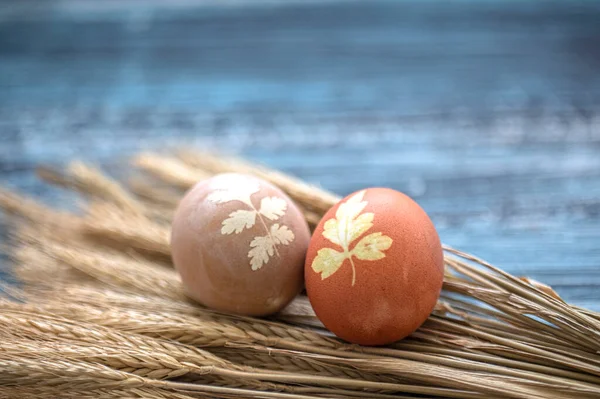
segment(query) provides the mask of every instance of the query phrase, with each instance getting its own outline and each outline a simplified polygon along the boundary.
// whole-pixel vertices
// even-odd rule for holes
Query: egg
[[[354,193],[343,199],[326,213],[314,232],[307,253],[305,267],[305,282],[308,297],[317,316],[326,327],[337,336],[352,343],[364,345],[382,345],[391,343],[407,336],[417,329],[430,315],[440,294],[444,275],[443,254],[440,240],[432,221],[421,207],[407,196],[395,190],[384,188],[369,188]]]
[[[173,262],[180,275],[186,294],[203,305],[225,312],[244,315],[261,316],[272,314],[286,306],[303,288],[304,261],[310,237],[310,230],[301,211],[280,189],[265,181],[248,175],[230,173],[218,175],[200,182],[188,191],[178,206],[172,223],[171,244]]]

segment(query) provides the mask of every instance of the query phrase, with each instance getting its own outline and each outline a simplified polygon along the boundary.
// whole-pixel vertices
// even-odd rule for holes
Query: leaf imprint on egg
[[[269,226],[268,223],[278,220],[284,216],[287,210],[287,203],[284,199],[274,196],[261,198],[260,207],[256,208],[251,200],[251,196],[260,191],[259,185],[254,182],[236,182],[235,186],[228,184],[213,186],[214,191],[206,199],[217,204],[227,203],[233,201],[237,201],[244,205],[246,209],[239,209],[230,213],[222,223],[221,235],[239,234],[246,229],[254,228],[258,220],[265,234],[261,236],[255,236],[251,242],[248,254],[252,271],[259,270],[263,265],[268,263],[271,257],[275,255],[279,256],[277,245],[289,245],[295,238],[294,233],[285,225],[276,222]]]
[[[385,258],[385,251],[391,247],[393,240],[380,232],[375,232],[365,236],[350,250],[350,245],[373,226],[374,213],[361,213],[369,203],[363,200],[366,190],[362,190],[351,197],[340,205],[337,210],[334,218],[327,220],[324,225],[323,235],[328,241],[341,247],[342,251],[340,252],[332,248],[326,247],[319,250],[311,266],[316,273],[321,273],[321,280],[325,279],[337,272],[347,258],[350,262],[352,269],[352,286],[355,286],[356,274],[353,257],[362,260],[374,261]]]

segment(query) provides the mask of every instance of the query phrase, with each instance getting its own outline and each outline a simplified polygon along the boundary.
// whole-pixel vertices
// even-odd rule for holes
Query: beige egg
[[[188,296],[206,306],[225,312],[256,316],[272,314],[286,306],[303,288],[304,261],[310,237],[310,230],[300,210],[280,189],[265,181],[249,175],[229,173],[215,176],[199,183],[189,190],[180,203],[174,216],[171,239],[172,257]]]

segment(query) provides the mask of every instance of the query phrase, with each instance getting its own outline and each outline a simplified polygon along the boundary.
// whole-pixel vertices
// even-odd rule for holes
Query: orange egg
[[[405,337],[417,329],[431,313],[440,294],[444,275],[443,254],[439,237],[433,224],[423,209],[409,197],[397,191],[385,188],[369,188],[349,195],[328,211],[318,225],[310,242],[305,265],[305,282],[308,296],[317,316],[329,330],[341,338],[353,343],[365,345],[384,345]]]

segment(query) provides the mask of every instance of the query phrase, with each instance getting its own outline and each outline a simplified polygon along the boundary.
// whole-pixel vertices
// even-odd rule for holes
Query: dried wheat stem
[[[178,188],[187,190],[200,181],[210,176],[213,172],[191,167],[175,159],[154,154],[147,153],[140,155],[133,160],[134,164],[149,172],[164,182]],[[157,192],[137,183],[135,189],[141,192],[145,196],[153,200],[158,198],[161,203],[166,203],[172,206],[171,211],[180,199],[169,195],[161,195]],[[309,225],[314,226],[321,220],[322,212],[316,212],[309,209],[304,209],[305,205],[298,204],[302,211]]]
[[[541,356],[542,352],[547,358],[549,356],[556,361],[558,358],[559,364],[566,365],[588,372],[595,369],[588,367],[582,367],[584,366],[579,362],[564,363],[569,359],[565,359],[564,356],[550,353],[552,352],[544,351],[539,349],[528,347],[513,341],[506,340],[501,342],[507,342],[512,343],[513,347],[518,344],[517,350],[518,349],[527,353],[533,353]],[[292,342],[291,345],[299,345],[296,343]],[[267,334],[262,334],[268,336],[269,332],[265,333]],[[497,339],[500,337],[493,337]],[[320,339],[319,337],[315,339]],[[453,325],[457,323],[453,323]]]
[[[81,193],[105,200],[114,204],[122,210],[138,217],[142,217],[144,214],[143,206],[128,193],[120,184],[106,176],[98,170],[81,162],[72,162],[68,167],[65,174],[58,171],[47,167],[40,167],[37,171],[39,176],[43,179],[51,183],[75,190]]]
[[[172,292],[173,292],[173,288],[172,288],[167,291]],[[270,333],[271,332],[266,332],[266,335],[269,335]],[[151,287],[154,284],[150,284]],[[158,294],[161,294],[161,292],[158,292]],[[134,281],[135,281],[135,279],[131,279]],[[523,348],[521,345],[521,349]],[[138,283],[140,282],[135,282]],[[156,293],[155,291],[154,293]]]
[[[101,364],[114,369],[125,371],[144,377],[155,379],[170,379],[190,373],[206,374],[208,366],[201,366],[191,358],[184,362],[166,353],[157,352],[136,348],[124,348],[104,342],[101,347],[91,344],[63,342],[42,341],[39,337],[33,341],[31,337],[21,338],[16,334],[24,332],[15,331],[8,334],[0,334],[4,338],[0,344],[0,349],[2,356],[10,355],[34,358],[50,358],[63,357],[74,360]],[[201,362],[207,362],[203,357]]]
[[[518,335],[511,331],[507,331],[503,328],[489,326],[488,323],[476,323],[468,322],[463,325],[473,328],[476,328],[484,332],[508,339],[513,339],[524,344],[540,346],[553,352],[560,353],[568,353],[572,355],[576,354],[590,361],[594,361],[590,352],[577,349],[572,346],[566,345],[560,341],[557,343],[552,337],[541,334],[536,334],[535,332],[528,334],[519,330]],[[445,331],[447,330],[444,328],[440,328]],[[440,329],[439,326],[436,330]]]
[[[129,186],[132,191],[145,206],[147,216],[158,223],[165,225],[171,223],[180,195],[176,195],[165,189],[154,187],[145,181],[137,179],[133,179],[129,182]]]
[[[131,191],[139,197],[139,198],[147,203],[155,205],[166,211],[173,211],[181,199],[181,193],[174,192],[167,187],[157,186],[155,182],[150,183],[147,179],[137,178],[131,178],[128,185]]]
[[[261,372],[258,376],[262,379],[282,383],[288,383],[310,385],[336,386],[364,391],[365,389],[382,390],[393,392],[400,392],[457,398],[465,398],[482,397],[476,393],[465,391],[464,387],[451,387],[456,389],[422,386],[407,384],[400,384],[354,380],[332,377],[323,377],[311,375],[273,373]],[[244,372],[230,371],[226,373],[232,378],[242,378]]]
[[[97,345],[100,341],[104,346],[124,350],[144,350],[151,353],[167,355],[181,362],[191,363],[204,366],[227,366],[229,363],[203,350],[160,339],[118,331],[97,325],[80,322],[75,323],[69,320],[49,316],[48,313],[41,312],[38,306],[1,301],[0,306],[0,335],[8,337],[25,337],[32,339],[64,341],[74,343],[86,343],[90,345]]]
[[[516,349],[532,355],[536,355],[549,360],[566,367],[573,368],[590,373],[595,375],[600,376],[600,367],[595,367],[585,363],[547,350],[536,348],[526,344],[523,344],[517,341],[496,336],[471,327],[461,325],[436,317],[432,317],[428,320],[434,325],[438,325],[450,327],[456,331],[484,339],[484,340],[502,345],[507,347]]]
[[[63,314],[74,318],[78,314],[84,314],[87,320],[94,321],[98,319],[94,314],[97,307],[112,312],[116,309],[126,317],[126,309],[136,310],[142,312],[179,314],[202,317],[203,311],[194,305],[160,298],[136,295],[129,293],[117,292],[99,288],[97,289],[66,286],[58,288],[64,296],[70,299],[69,303],[56,302],[56,294],[53,290],[41,289],[30,291],[24,296],[30,301],[35,303],[51,312]],[[236,360],[245,359],[248,365],[257,367],[261,365],[265,368],[274,370],[287,371],[293,370],[313,373],[328,374],[332,376],[336,376],[377,380],[374,376],[366,376],[352,370],[329,367],[325,368],[319,365],[289,356],[279,356],[276,362],[269,362],[276,357],[254,351],[243,353],[239,350],[228,348],[225,353],[237,353]],[[205,330],[201,336],[207,339],[214,339],[217,344],[227,345],[227,341],[221,340],[220,323],[213,327],[218,329],[213,333],[209,332],[215,330]],[[248,338],[244,335],[240,334],[236,336],[230,334],[225,338],[237,340],[244,340]],[[104,318],[103,324],[112,326],[114,318]],[[197,341],[200,335],[189,334]],[[88,307],[82,309],[83,304]]]
[[[72,354],[68,351],[62,353],[45,351],[38,353],[30,348],[24,353],[21,347],[4,346],[0,358],[0,370],[6,369],[4,374],[0,376],[0,385],[17,386],[50,386],[65,389],[127,389],[151,386],[178,389],[195,390],[197,386],[169,383],[158,385],[156,381],[138,376],[131,373],[119,372],[103,366],[97,363],[87,363],[91,359],[73,359],[68,356]],[[246,381],[253,377],[259,378],[266,381],[299,383],[312,385],[335,386],[362,390],[366,389],[430,393],[437,395],[443,394],[452,397],[479,397],[469,395],[463,396],[451,390],[418,386],[358,381],[336,378],[329,378],[281,373],[254,373],[212,367],[201,373],[214,373],[221,376]],[[291,391],[300,390],[306,393],[316,393],[331,392],[326,388],[303,388],[285,387],[281,385],[269,385],[253,386],[253,388],[264,388],[287,389]],[[355,396],[354,392],[343,389],[337,389],[339,393],[348,396]],[[162,363],[169,363],[173,361],[163,358]],[[83,357],[90,352],[88,347],[88,352],[80,353]],[[97,360],[101,354],[91,360]],[[387,397],[382,394],[378,397]],[[17,361],[11,360],[13,356]],[[93,381],[88,380],[93,377]]]
[[[474,361],[487,364],[494,364],[512,369],[531,371],[545,375],[562,377],[570,379],[588,382],[594,384],[600,384],[600,378],[584,373],[571,371],[530,362],[528,361],[521,361],[508,358],[489,353],[481,352],[474,352],[467,348],[450,348],[439,345],[433,345],[418,341],[409,338],[391,345],[393,348],[437,355],[439,358],[462,359]]]
[[[210,176],[209,174],[191,168],[175,158],[160,156],[149,153],[144,153],[134,157],[133,164],[139,167],[162,180],[182,189],[187,189]]]
[[[243,393],[250,397],[258,398],[265,397],[287,399],[306,399],[306,396],[286,394],[274,392],[264,392],[205,385],[177,383],[150,379],[112,369],[103,365],[76,361],[60,358],[31,359],[22,357],[13,359],[0,357],[0,386],[11,387],[27,387],[39,390],[49,388],[58,391],[124,390],[143,389],[151,389],[160,392],[164,390],[178,393],[197,394],[195,393],[212,394],[222,397]]]
[[[37,304],[68,302],[56,298],[57,292],[61,292],[65,298],[69,298],[68,304],[74,304],[90,306],[94,308],[131,310],[178,314],[195,315],[203,312],[200,306],[189,301],[182,301],[156,296],[117,290],[98,285],[93,287],[87,286],[69,285],[47,287],[43,286],[27,287],[23,295],[31,302]]]
[[[88,276],[48,256],[35,246],[31,245],[22,245],[12,251],[11,256],[15,264],[12,272],[21,282],[30,286],[45,287],[48,291],[52,290],[54,297],[56,294],[55,289],[70,283],[80,285],[89,284],[92,279]],[[45,276],[44,280],[40,281],[40,273],[44,273]]]
[[[183,301],[187,300],[182,288],[179,278],[174,271],[140,259],[135,259],[106,251],[100,256],[93,251],[82,247],[76,247],[70,248],[62,245],[49,242],[45,242],[41,248],[46,253],[53,258],[65,263],[77,270],[109,285],[126,289]]]
[[[5,302],[0,304],[3,313],[0,317],[0,328],[5,331],[12,331],[10,336],[21,335],[49,339],[56,335],[59,339],[79,340],[93,344],[101,335],[103,342],[115,341],[117,349],[121,344],[124,348],[120,356],[112,357],[92,346],[81,350],[81,356],[91,357],[113,367],[123,364],[136,364],[141,370],[151,368],[155,371],[146,373],[155,378],[166,378],[193,372],[204,374],[208,373],[227,378],[245,380],[252,388],[271,388],[284,389],[282,386],[259,383],[258,380],[285,383],[320,385],[354,389],[366,389],[413,392],[422,388],[408,385],[364,381],[330,377],[315,377],[307,378],[298,374],[257,372],[247,369],[237,368],[223,360],[198,350],[196,357],[190,356],[191,348],[179,347],[160,341],[145,339],[135,336],[127,336],[87,324],[79,326],[63,321],[42,316],[47,313],[40,307]],[[45,351],[46,358],[53,354],[69,355],[69,350],[63,347],[64,351]],[[187,353],[186,357],[179,359],[165,350],[165,346],[177,354],[183,351]],[[11,343],[6,347],[0,347],[0,353],[6,354],[11,352]],[[136,348],[145,348],[153,350],[153,354],[136,352]],[[22,346],[13,348],[12,352],[23,355]],[[285,390],[295,391],[292,387]],[[193,364],[204,364],[197,367]],[[142,360],[146,361],[140,366]],[[135,315],[130,316],[135,320]],[[36,320],[33,316],[41,319]]]
[[[596,337],[596,345],[600,347],[600,331],[598,330],[596,321],[578,311],[570,306],[541,290],[478,258],[444,245],[445,250],[468,261],[474,262],[493,272],[486,275],[489,280],[503,288],[533,302],[546,307],[560,314],[567,319],[571,319],[570,326],[590,333]],[[478,270],[464,262],[463,265],[473,270]]]
[[[69,390],[57,389],[50,387],[37,388],[25,387],[12,387],[0,386],[0,399],[12,399],[16,398],[39,399],[52,399],[56,398],[67,399],[191,399],[200,397],[195,395],[194,397],[157,388],[148,389],[146,388],[140,388],[125,390],[99,389],[97,390]],[[202,397],[208,398],[207,395]]]
[[[456,260],[448,264],[462,273],[469,272],[470,276],[479,275],[478,282],[485,279],[494,281],[494,288],[481,288],[474,284],[466,282],[456,282],[448,283],[446,287],[474,297],[492,305],[506,313],[511,314],[524,323],[529,325],[536,329],[542,329],[554,335],[560,336],[578,346],[583,346],[592,351],[600,350],[600,332],[595,327],[593,322],[582,325],[580,323],[582,315],[561,301],[530,285],[506,273],[501,279],[493,273],[484,274],[482,269],[474,267],[466,262]],[[527,315],[533,315],[543,319],[552,324],[552,326],[538,321]],[[554,309],[550,309],[544,304],[549,301],[557,304]],[[494,268],[481,260],[478,264],[487,268]],[[500,295],[505,297],[504,301],[497,300]],[[471,257],[470,262],[477,258]]]
[[[65,295],[77,303],[110,309],[115,307],[135,309],[143,311],[175,313],[198,317],[202,320],[206,318],[205,310],[191,304],[166,300],[154,297],[144,297],[137,295],[116,292],[108,290],[72,287],[68,287],[64,291]],[[418,342],[403,341],[394,345],[399,348],[414,345],[417,353],[431,352],[450,356],[449,360],[466,357],[467,359],[476,360],[486,363],[496,364],[507,367],[539,372],[543,374],[553,375],[596,383],[600,383],[600,379],[584,374],[541,366],[527,362],[519,362],[501,357],[482,354],[470,354],[461,349],[461,351],[445,348],[426,346]],[[204,329],[202,334],[191,332],[182,336],[184,340],[192,339],[196,345],[211,345],[206,340],[200,341],[201,337],[206,336],[211,330]],[[52,300],[53,293],[39,292],[31,294],[30,298],[38,302]],[[221,339],[223,332],[219,329],[216,333],[208,336],[213,337],[216,345],[228,344]],[[239,333],[235,335],[230,335],[226,337],[233,341],[245,341],[249,338]],[[433,355],[430,359],[426,356],[416,356],[415,360],[434,362],[440,357]],[[303,366],[307,369],[319,371],[322,367],[318,365]],[[447,365],[457,367],[462,362],[458,361],[447,363]],[[58,306],[68,312],[69,304],[62,304]],[[288,362],[285,367],[299,367]],[[248,356],[261,357],[260,352]],[[288,360],[297,361],[297,358],[288,357]],[[405,356],[411,356],[411,352],[406,352]],[[279,361],[284,362],[284,356]],[[227,323],[227,319],[221,322]],[[229,334],[233,334],[230,329]]]
[[[369,369],[374,372],[384,372],[395,375],[401,374],[421,383],[427,383],[433,375],[437,384],[449,389],[442,395],[450,397],[473,397],[465,392],[458,393],[452,389],[462,390],[471,388],[475,391],[494,396],[517,398],[540,398],[547,397],[548,393],[555,389],[559,391],[573,389],[569,386],[563,386],[559,384],[544,385],[537,383],[532,386],[524,380],[514,379],[505,379],[495,376],[484,377],[479,373],[472,374],[453,371],[436,365],[428,365],[415,362],[396,361],[391,359],[372,359],[368,360],[352,359],[338,359],[331,357],[329,363],[342,363],[353,367]],[[442,394],[438,388],[431,388],[419,387],[414,390],[409,386],[405,386],[402,392],[436,395]],[[310,357],[315,357],[322,361],[327,362],[329,357],[320,355],[312,355],[304,353],[297,353],[297,356]],[[600,392],[592,389],[578,388],[579,393],[583,395],[596,394]],[[312,376],[307,376],[306,381],[315,382],[335,379]],[[281,382],[287,382],[280,375],[272,379]],[[557,393],[556,397],[571,397]],[[378,386],[382,387],[389,384],[379,383]],[[296,382],[300,382],[301,378],[296,378]],[[266,378],[263,373],[262,378]]]
[[[451,298],[452,306],[446,303],[446,308],[447,312],[458,315],[469,324],[484,331],[491,332],[497,335],[512,339],[516,337],[523,342],[538,343],[543,342],[547,345],[552,347],[577,349],[582,347],[581,342],[577,343],[570,335],[557,328],[544,325],[544,328],[536,329],[532,329],[531,323],[523,322],[526,317],[515,319],[509,316],[513,310],[510,307],[502,305],[495,305],[499,308],[507,311],[503,313],[487,310],[481,306]],[[476,299],[486,294],[476,293],[478,289],[468,289]],[[494,315],[498,320],[490,320],[487,316]],[[483,317],[473,316],[477,312],[483,313]],[[454,292],[465,292],[448,287]],[[503,297],[502,293],[497,293],[497,297]],[[464,311],[456,311],[460,309]]]
[[[155,337],[173,339],[183,343],[190,343],[199,346],[211,346],[222,347],[232,342],[252,342],[256,340],[269,343],[270,338],[256,332],[247,333],[242,329],[237,327],[231,323],[225,324],[215,315],[208,312],[204,313],[199,309],[196,317],[184,317],[184,315],[161,314],[156,312],[142,312],[130,310],[112,309],[96,309],[85,306],[63,303],[50,303],[35,305],[25,305],[5,303],[3,309],[19,309],[36,310],[40,313],[54,314],[75,319],[84,322],[96,323],[104,326]]]
[[[58,358],[48,359],[32,359],[21,357],[14,357],[2,356],[0,360],[0,385],[11,386],[45,386],[71,390],[100,389],[126,389],[141,388],[145,386],[145,380],[141,377],[117,371],[103,365],[80,362],[74,362]]]
[[[91,312],[87,307],[78,311],[76,307],[63,304],[51,308],[45,307],[49,312],[62,312],[80,320],[97,323],[119,329],[173,339],[189,344],[202,345],[216,345],[221,346],[238,342],[254,342],[267,345],[271,342],[278,347],[331,356],[354,358],[376,359],[372,356],[362,356],[358,353],[346,352],[339,352],[332,348],[318,348],[319,343],[331,344],[322,337],[311,340],[311,344],[304,344],[293,340],[281,339],[274,340],[267,335],[259,335],[252,332],[252,326],[243,330],[233,328],[233,326],[220,323],[217,315],[206,313],[204,319],[200,321],[197,317],[164,315],[136,312],[105,311]],[[412,362],[410,367],[415,368],[420,365],[419,361],[428,361],[431,367],[435,363],[453,367],[461,367],[454,372],[459,374],[461,370],[477,369],[482,371],[494,372],[501,376],[519,377],[549,384],[550,379],[545,376],[530,372],[514,371],[497,366],[481,364],[474,362],[456,361],[452,359],[443,359],[433,356],[428,360],[428,355],[382,348],[363,348],[363,352],[384,356],[395,356],[397,361]],[[559,382],[575,388],[581,386],[577,382],[564,380]],[[296,334],[302,334],[305,340],[311,333],[300,330]],[[401,377],[407,377],[401,374],[395,374]],[[238,322],[238,326],[245,325]]]
[[[321,215],[323,214],[339,201],[339,197],[329,192],[303,182],[282,173],[253,165],[238,160],[221,158],[207,153],[196,153],[186,150],[180,150],[177,155],[187,164],[194,167],[214,174],[226,172],[233,172],[253,174],[272,183],[288,193],[288,195],[302,206]]]
[[[436,327],[424,326],[412,335],[413,337],[440,345],[446,345],[465,349],[471,351],[476,350],[494,354],[512,359],[520,360],[545,365],[550,364],[564,367],[566,361],[564,355],[561,360],[556,360],[554,354],[561,355],[560,351],[552,352],[545,356],[527,351],[520,350],[514,347],[504,346],[500,344],[488,342],[475,338],[470,338],[462,331],[458,331],[451,333]],[[578,362],[579,364],[588,362],[597,364],[590,364],[589,367],[599,367],[592,354],[582,357],[578,355],[573,355],[569,352],[574,362]],[[581,372],[577,364],[571,363],[569,369]],[[548,350],[548,346],[543,346],[542,349]],[[518,341],[515,341],[519,344],[524,345]]]
[[[595,322],[598,328],[600,329],[600,313],[596,312],[577,306],[575,306],[571,305],[572,308],[585,315],[589,318],[590,322]]]
[[[520,335],[526,334],[538,334],[545,339],[551,340],[556,343],[564,342],[553,335],[542,333],[532,332],[530,326],[513,316],[509,313],[505,313],[481,303],[470,300],[466,297],[449,296],[446,292],[459,292],[458,290],[454,290],[456,282],[445,282],[444,289],[436,308],[435,313],[444,315],[451,314],[458,316],[463,320],[480,325],[501,329],[510,333],[516,333]]]
[[[523,324],[528,325],[530,329],[541,330],[557,338],[561,337],[563,343],[567,343],[569,346],[580,347],[593,351],[598,344],[577,330],[572,328],[568,325],[559,321],[559,317],[564,317],[564,315],[553,314],[543,309],[540,305],[503,290],[499,291],[486,288],[481,288],[465,282],[454,282],[445,284],[445,288],[457,293],[467,294],[484,302],[492,305],[505,314],[510,314]],[[529,317],[528,315],[534,315],[542,318],[549,322],[554,323],[555,327]],[[503,301],[497,300],[502,297],[506,299]]]
[[[85,220],[85,230],[87,234],[118,244],[121,246],[125,245],[132,248],[162,255],[165,259],[170,259],[169,229],[163,226],[146,219],[132,218],[131,215],[125,214],[117,208],[104,203],[100,204],[96,203],[91,205]]]
[[[498,378],[505,376],[526,381],[547,384],[559,384],[570,389],[577,389],[585,392],[591,390],[600,394],[600,389],[597,385],[581,383],[579,381],[566,378],[550,377],[543,374],[514,370],[462,359],[459,363],[454,358],[435,357],[429,361],[421,354],[406,353],[407,357],[402,357],[402,352],[390,350],[383,348],[375,348],[380,356],[362,356],[356,353],[352,356],[345,356],[340,360],[340,353],[334,350],[318,350],[311,353],[304,351],[297,350],[292,353],[299,357],[311,357],[327,363],[352,365],[348,362],[368,363],[372,368],[359,368],[363,371],[374,371],[376,368],[378,373],[386,372],[386,363],[380,369],[375,365],[385,362],[396,365],[403,370],[408,369],[415,370],[419,367],[428,367],[445,366],[468,371],[476,371],[480,373],[489,372],[491,376]],[[269,353],[285,353],[286,350],[271,348]],[[458,370],[454,371],[456,378],[463,378]],[[395,373],[395,375],[410,379],[407,375]],[[384,353],[390,353],[392,357],[384,358]],[[416,366],[408,366],[414,362]],[[438,362],[431,362],[436,358]],[[422,375],[431,375],[427,372]],[[598,378],[593,382],[598,383]],[[465,385],[462,389],[468,389]]]
[[[65,224],[75,224],[79,223],[80,219],[68,213],[54,210],[30,199],[4,189],[0,188],[0,206],[4,211],[8,213],[42,225],[49,225],[53,227],[59,227]]]
[[[486,278],[486,275],[482,273],[480,269],[473,269],[467,266],[462,259],[446,255],[445,253],[444,260],[447,272],[449,268],[465,276],[474,283],[482,287],[492,289],[492,290],[503,291],[502,287]],[[457,278],[456,273],[447,273],[446,277],[450,276],[455,279]],[[465,282],[464,278],[458,278],[458,282]],[[445,278],[445,281],[450,279]]]
[[[222,358],[230,361],[234,363],[258,369],[295,373],[299,373],[335,377],[358,379],[380,382],[397,382],[398,378],[389,377],[389,376],[364,373],[350,368],[327,365],[321,364],[317,362],[309,362],[304,359],[289,355],[276,353],[266,348],[255,350],[245,346],[227,345],[222,348],[209,348],[210,352]]]

